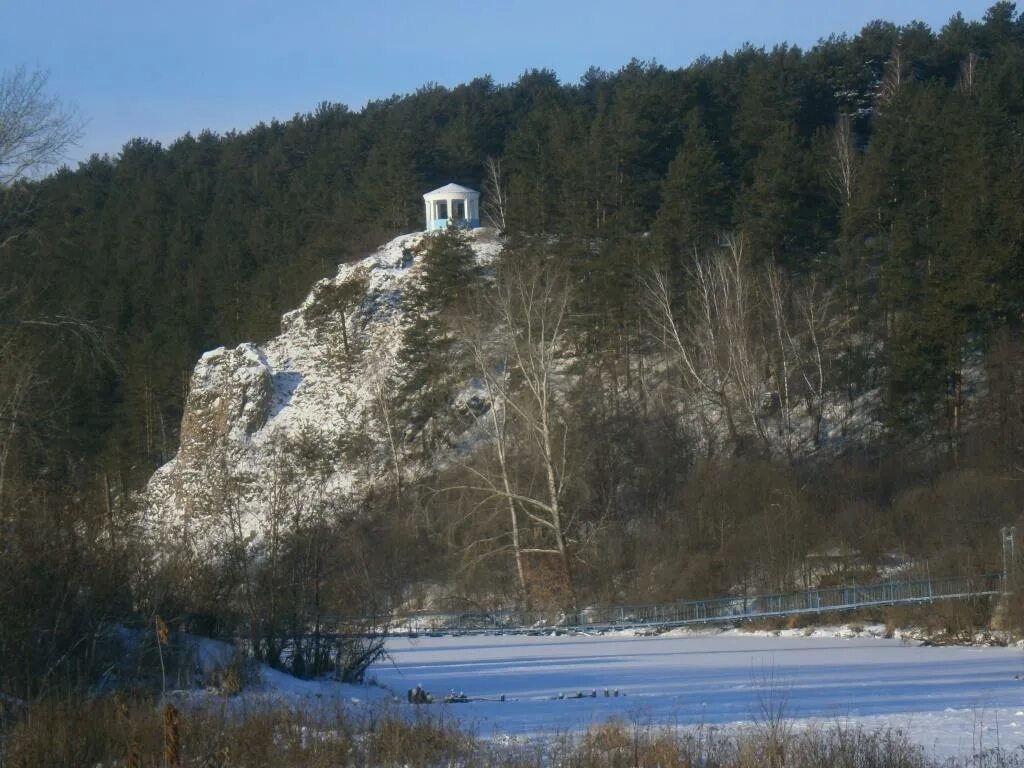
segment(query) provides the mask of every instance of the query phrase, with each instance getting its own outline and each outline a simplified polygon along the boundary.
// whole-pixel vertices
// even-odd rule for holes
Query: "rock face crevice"
[[[326,496],[356,499],[394,471],[381,410],[386,388],[400,388],[404,375],[398,356],[408,319],[403,309],[403,298],[420,278],[422,264],[415,254],[425,232],[398,237],[365,259],[340,266],[335,277],[319,281],[300,306],[282,317],[281,334],[262,345],[244,343],[233,349],[219,348],[203,354],[193,372],[182,422],[178,455],[155,473],[140,497],[151,534],[187,546],[200,556],[213,552],[230,537],[258,537],[268,518],[280,512],[274,505],[288,504],[305,510]],[[482,229],[472,236],[472,249],[484,264],[500,252],[500,243]],[[288,477],[287,494],[281,491],[282,477]],[[352,455],[351,446],[358,446],[358,457]]]

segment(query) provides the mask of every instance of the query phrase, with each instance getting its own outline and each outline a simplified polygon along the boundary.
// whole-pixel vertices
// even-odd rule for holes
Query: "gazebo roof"
[[[475,190],[453,183],[450,183],[422,195],[425,200],[440,199],[446,199],[455,196],[473,199],[478,198],[480,193]]]

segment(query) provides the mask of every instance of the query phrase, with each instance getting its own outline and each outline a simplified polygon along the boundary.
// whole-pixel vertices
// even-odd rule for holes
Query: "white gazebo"
[[[479,227],[479,192],[454,183],[450,183],[423,195],[425,204],[426,230],[442,229],[452,226],[471,228]]]

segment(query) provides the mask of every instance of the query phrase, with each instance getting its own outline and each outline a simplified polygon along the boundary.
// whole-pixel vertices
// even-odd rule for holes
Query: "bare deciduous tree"
[[[559,359],[564,351],[567,315],[571,299],[571,291],[566,277],[552,270],[549,265],[521,263],[506,269],[499,282],[496,298],[500,324],[506,332],[510,373],[521,379],[520,386],[506,398],[507,407],[513,410],[524,428],[542,467],[545,492],[520,498],[529,518],[550,532],[570,594],[571,603],[575,604],[572,562],[568,534],[574,520],[564,507],[569,471],[567,456],[567,426],[558,387]],[[536,553],[547,554],[551,549],[537,548]]]
[[[765,268],[765,302],[772,331],[772,354],[778,391],[787,450],[791,449],[794,436],[790,417],[796,401],[802,398],[805,403],[810,424],[808,436],[813,445],[818,445],[824,404],[831,384],[830,367],[843,322],[836,312],[832,292],[823,290],[814,280],[797,286],[773,264]]]
[[[909,69],[905,55],[900,47],[896,46],[892,51],[890,57],[885,63],[881,81],[878,86],[876,101],[882,107],[888,106],[898,95],[901,91],[907,78]]]
[[[501,161],[489,155],[485,161],[484,200],[483,211],[485,222],[503,233],[507,227],[507,190],[501,167]]]
[[[500,498],[508,512],[510,547],[513,557],[520,597],[527,600],[528,589],[522,551],[519,518],[508,456],[509,438],[508,410],[504,399],[508,388],[508,348],[496,343],[482,319],[489,317],[485,302],[478,302],[471,313],[459,318],[459,335],[468,348],[474,368],[481,381],[487,403],[485,413],[475,409],[473,413],[477,427],[491,440],[488,449],[493,451],[498,477],[497,483],[490,474],[471,468],[471,472],[494,492],[495,497]],[[498,547],[494,553],[503,551],[506,547]]]
[[[649,315],[665,346],[666,351],[682,375],[683,383],[724,418],[729,437],[735,443],[742,442],[745,430],[741,424],[749,424],[753,434],[767,447],[768,439],[759,415],[764,378],[755,325],[757,290],[745,258],[742,238],[732,237],[726,239],[724,247],[707,258],[695,255],[687,276],[691,290],[683,316],[677,313],[669,277],[656,271],[647,277],[646,296]]]
[[[833,292],[822,288],[813,280],[796,293],[795,308],[802,338],[801,373],[805,388],[805,395],[811,423],[809,436],[815,447],[819,442],[823,410],[832,382],[831,368],[842,332],[847,326],[846,319],[837,311]]]
[[[0,185],[6,185],[58,163],[65,157],[65,153],[80,137],[82,129],[81,123],[75,111],[47,93],[48,73],[40,71],[31,71],[24,67],[19,67],[0,76]]]
[[[979,56],[975,53],[971,51],[961,64],[960,69],[960,77],[958,83],[959,91],[966,96],[974,96],[976,91],[978,67],[980,60]]]
[[[495,286],[486,288],[481,298],[488,326],[493,322],[494,334],[486,339],[486,332],[467,335],[475,368],[490,398],[490,411],[477,417],[480,428],[492,438],[494,466],[466,466],[472,478],[468,484],[450,490],[468,490],[482,494],[484,503],[497,501],[508,509],[510,543],[521,588],[526,590],[529,579],[523,556],[555,557],[572,606],[576,605],[572,564],[577,552],[569,535],[578,521],[567,505],[570,471],[568,423],[564,390],[568,383],[561,366],[566,344],[566,321],[572,294],[567,278],[539,258],[509,264],[500,270]],[[524,524],[542,533],[541,538],[528,542],[521,541],[521,529]]]
[[[388,373],[388,365],[381,352],[377,351],[367,366],[367,375],[370,382],[374,408],[374,414],[379,420],[382,435],[386,442],[390,456],[395,503],[400,503],[403,491],[404,462],[404,439],[398,422],[397,407],[398,396],[397,388]]]
[[[828,151],[828,160],[825,171],[827,180],[837,197],[842,207],[847,207],[851,204],[857,178],[857,159],[855,141],[849,116],[840,114],[829,138]]]
[[[765,270],[765,290],[775,350],[778,392],[779,392],[780,416],[784,432],[788,435],[790,426],[790,385],[791,369],[794,363],[793,356],[796,347],[788,320],[788,291],[781,273],[774,264],[769,264]]]
[[[0,75],[0,249],[23,236],[26,230],[15,222],[31,210],[33,194],[14,195],[10,187],[17,181],[51,166],[63,158],[65,152],[79,137],[82,128],[75,113],[46,92],[48,74],[20,67]],[[41,369],[38,339],[33,338],[34,333],[41,332],[58,339],[67,338],[74,342],[73,350],[109,360],[97,329],[89,323],[66,317],[26,317],[18,303],[26,299],[13,289],[0,294],[0,364],[5,372],[0,383],[0,521],[4,510],[5,482],[12,444],[19,431],[28,428],[39,432],[39,419],[29,413],[31,392],[47,385]]]
[[[814,282],[799,287],[773,264],[756,271],[746,261],[742,238],[728,238],[724,248],[706,258],[696,255],[688,274],[689,291],[684,312],[678,312],[669,279],[658,271],[647,277],[645,294],[648,312],[662,340],[672,368],[680,372],[684,390],[696,397],[697,411],[714,411],[725,423],[729,439],[738,446],[749,437],[756,438],[768,453],[777,441],[767,430],[766,415],[778,411],[778,432],[788,452],[792,449],[794,436],[791,415],[798,401],[805,401],[811,423],[809,438],[816,444],[830,379],[828,372],[840,324],[833,310],[832,294],[820,290]],[[713,443],[714,423],[705,426],[709,446]]]

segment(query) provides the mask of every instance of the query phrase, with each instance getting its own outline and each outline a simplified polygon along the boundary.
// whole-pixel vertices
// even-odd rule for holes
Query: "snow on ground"
[[[194,642],[195,669],[197,680],[205,683],[210,687],[173,691],[170,696],[179,700],[202,704],[213,701],[245,711],[254,705],[285,706],[298,710],[332,712],[343,708],[348,709],[366,704],[374,705],[392,701],[393,697],[390,691],[378,686],[346,684],[328,679],[305,680],[259,663],[250,663],[248,673],[253,678],[246,681],[241,695],[226,697],[214,687],[220,672],[235,663],[239,652],[230,644],[207,638],[186,636],[186,642]]]
[[[870,636],[844,637],[842,629],[777,636],[737,632],[715,633],[680,632],[656,637],[626,635],[490,636],[395,638],[388,642],[392,660],[375,664],[370,675],[399,694],[419,684],[439,698],[452,691],[492,700],[430,707],[485,736],[532,736],[580,730],[612,718],[645,725],[740,726],[763,720],[764,710],[783,711],[796,727],[837,724],[900,728],[939,757],[966,757],[980,749],[1024,747],[1024,655],[1014,648],[934,647]],[[587,698],[558,700],[559,693],[570,696],[582,691]],[[604,697],[604,688],[621,695]]]

